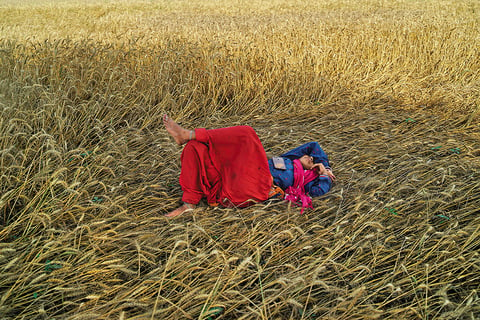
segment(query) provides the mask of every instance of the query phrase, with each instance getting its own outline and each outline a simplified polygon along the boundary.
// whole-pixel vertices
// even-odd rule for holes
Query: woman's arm
[[[326,154],[317,142],[309,142],[290,151],[280,156],[288,158],[292,160],[297,159],[306,154],[313,157],[315,163],[322,163],[327,169],[330,168],[328,157]]]
[[[305,191],[312,197],[317,197],[325,194],[329,191],[330,191],[332,185],[332,181],[331,178],[326,175],[322,175],[317,178],[311,182],[306,184],[305,187]]]
[[[327,168],[321,163],[317,163],[312,166],[311,170],[318,171],[316,172],[320,175],[325,175],[331,178],[332,182],[336,180],[336,178],[331,169],[332,168]]]

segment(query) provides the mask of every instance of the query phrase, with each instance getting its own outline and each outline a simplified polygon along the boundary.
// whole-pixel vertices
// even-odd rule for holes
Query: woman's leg
[[[201,179],[193,183],[194,189],[206,196],[209,203],[218,200],[223,206],[246,206],[268,199],[271,183],[271,177],[265,152],[261,143],[254,129],[247,126],[240,126],[208,130],[200,128],[193,131],[182,128],[172,120],[165,116],[164,121],[166,129],[179,145],[183,144],[191,140],[200,144],[204,143],[208,145],[206,149],[199,151],[202,155],[193,157],[182,155],[182,172],[180,181],[183,191],[188,190],[182,183],[182,176],[189,180]],[[187,204],[172,212],[169,216],[178,215],[189,209],[188,203],[195,204],[196,199],[191,200],[187,197],[183,199]],[[204,178],[200,178],[204,172],[211,172]],[[193,173],[186,166],[197,168]],[[184,149],[190,149],[189,143]]]
[[[203,197],[207,197],[208,202],[216,202],[216,194],[218,191],[220,177],[210,158],[207,145],[201,142],[195,141],[195,131],[186,130],[165,115],[164,118],[164,123],[167,130],[179,145],[186,143],[181,158],[181,171],[179,180],[183,193],[182,199],[185,204],[165,215],[166,217],[174,217],[194,208]]]
[[[219,174],[216,168],[214,167],[210,158],[208,146],[203,143],[194,140],[190,140],[185,146],[181,158],[181,171],[179,180],[183,193],[182,199],[185,203],[196,204],[204,197],[206,197],[209,203],[215,202],[220,180]]]
[[[163,115],[163,122],[167,131],[174,139],[177,144],[181,145],[189,141],[189,139],[193,138],[189,130],[185,129],[180,126],[166,115]],[[193,210],[195,208],[195,204],[189,203],[184,203],[183,205],[165,215],[167,217],[174,217],[179,215],[187,211]]]
[[[195,140],[195,131],[193,130],[188,130],[184,128],[183,128],[170,118],[166,115],[163,116],[163,121],[166,129],[169,134],[173,137],[175,141],[178,145],[182,145],[186,143],[191,140]]]

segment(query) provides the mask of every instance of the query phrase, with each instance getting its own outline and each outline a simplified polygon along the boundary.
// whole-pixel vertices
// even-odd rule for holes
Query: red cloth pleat
[[[265,151],[254,129],[247,125],[209,130],[203,129],[195,129],[196,140],[188,142],[185,149],[191,144],[195,146],[182,152],[182,171],[180,177],[180,183],[184,192],[183,201],[190,203],[197,203],[202,196],[206,196],[208,202],[212,203],[215,197],[217,202],[227,207],[237,206],[244,207],[259,202],[267,200],[271,185],[271,177]],[[196,144],[203,144],[206,148],[200,147]],[[191,152],[193,147],[195,151]]]
[[[209,203],[215,203],[220,185],[220,176],[216,168],[214,167],[209,154],[208,146],[195,140],[191,140],[186,144],[182,153],[181,160],[182,167],[179,181],[183,192],[182,201],[191,204],[198,204],[202,197],[206,197]]]

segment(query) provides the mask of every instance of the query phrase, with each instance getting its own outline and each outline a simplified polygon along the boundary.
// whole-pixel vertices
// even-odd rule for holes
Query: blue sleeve
[[[322,175],[317,178],[309,183],[305,185],[305,190],[311,197],[315,197],[320,196],[326,193],[330,190],[332,185],[332,181],[328,176],[324,175]]]
[[[288,158],[292,160],[298,159],[304,155],[311,155],[314,159],[314,163],[322,163],[326,168],[330,168],[329,162],[326,154],[317,142],[309,142],[290,151],[280,156]]]

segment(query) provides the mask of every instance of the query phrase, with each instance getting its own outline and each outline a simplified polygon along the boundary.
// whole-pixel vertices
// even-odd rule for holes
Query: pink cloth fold
[[[300,160],[296,159],[293,161],[294,167],[294,181],[293,185],[288,187],[285,191],[285,200],[293,203],[297,205],[302,207],[300,214],[303,214],[305,208],[311,208],[313,209],[311,197],[305,193],[305,185],[313,180],[318,177],[318,173],[311,170],[304,170]]]

